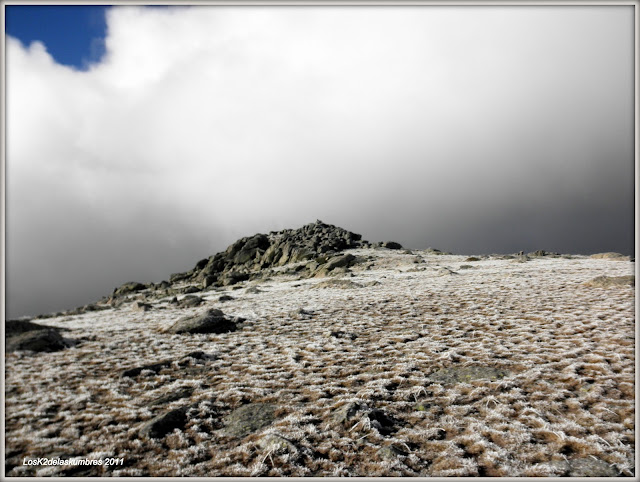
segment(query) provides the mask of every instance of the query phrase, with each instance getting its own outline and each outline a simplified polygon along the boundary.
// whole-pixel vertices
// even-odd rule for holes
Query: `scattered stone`
[[[265,436],[258,440],[257,444],[264,452],[275,455],[286,454],[296,454],[298,451],[297,447],[289,440],[277,434],[266,434]]]
[[[186,294],[190,294],[194,293],[199,292],[202,290],[196,286],[192,286],[194,285],[184,288],[183,293]]]
[[[152,309],[152,305],[148,303],[138,301],[136,302],[135,302],[133,306],[134,310],[146,312]]]
[[[480,261],[480,258],[472,256],[470,257],[469,257],[464,261],[469,262]]]
[[[127,294],[134,293],[146,289],[146,287],[144,284],[137,282],[128,282],[115,289],[113,295],[116,297],[121,296]]]
[[[146,405],[150,407],[155,406],[161,405],[165,405],[169,403],[183,398],[187,398],[191,396],[194,392],[194,388],[189,386],[184,386],[186,387],[181,387],[176,390],[159,396],[149,401]]]
[[[187,422],[187,412],[189,407],[185,406],[164,413],[155,417],[143,425],[139,431],[140,435],[152,438],[161,438],[175,429],[183,429]]]
[[[409,453],[405,448],[398,444],[392,444],[381,447],[376,453],[377,458],[380,460],[393,460],[399,457],[407,456]]]
[[[175,334],[188,333],[194,334],[199,333],[215,333],[219,334],[234,331],[237,329],[236,323],[244,320],[240,318],[233,320],[226,318],[223,312],[218,309],[210,309],[205,312],[194,316],[188,316],[179,320],[164,331]]]
[[[276,405],[268,403],[251,403],[242,406],[232,412],[224,418],[225,427],[222,430],[225,435],[240,438],[257,431],[271,424],[275,419],[275,414]]]
[[[231,301],[235,299],[235,298],[229,295],[223,295],[218,298],[219,303],[220,302],[222,302]]]
[[[190,308],[199,306],[204,301],[201,297],[193,295],[188,295],[177,302],[178,306],[182,308]]]
[[[471,265],[461,265],[459,268],[459,270],[473,269],[473,266]]]
[[[629,275],[627,276],[610,277],[608,276],[599,276],[591,280],[584,283],[584,285],[592,287],[608,288],[618,286],[635,286],[635,275]]]
[[[452,384],[480,379],[498,380],[508,375],[507,371],[493,367],[487,366],[467,366],[463,367],[457,367],[443,368],[433,373],[428,377],[432,383],[448,384]]]
[[[68,346],[65,341],[55,328],[47,327],[43,327],[46,329],[31,329],[7,337],[5,348],[6,352],[21,351],[48,352],[52,352],[62,350]]]
[[[254,286],[255,287],[251,287],[246,290],[246,293],[251,294],[258,294],[263,292],[263,291]]]
[[[128,377],[132,378],[136,377],[141,374],[142,371],[147,370],[157,373],[164,368],[170,366],[172,362],[171,360],[163,360],[163,361],[152,364],[131,368],[123,371],[120,377]]]

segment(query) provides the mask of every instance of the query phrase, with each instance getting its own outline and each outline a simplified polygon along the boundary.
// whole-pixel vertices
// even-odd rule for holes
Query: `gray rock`
[[[240,438],[257,431],[271,424],[275,419],[275,413],[276,405],[268,403],[251,403],[240,407],[232,412],[223,419],[225,425],[222,431],[225,435]]]
[[[188,295],[177,302],[178,306],[182,308],[187,308],[196,307],[200,305],[204,301],[201,297],[193,295]]]
[[[346,254],[344,255],[335,257],[328,261],[324,267],[327,271],[331,271],[334,269],[342,267],[347,267],[351,266],[356,259],[354,255],[350,254]]]
[[[602,460],[589,457],[582,457],[567,460],[569,461],[554,461],[550,462],[550,466],[557,468],[560,472],[559,476],[578,477],[616,477],[620,475],[619,471],[613,466]]]
[[[184,333],[225,333],[237,330],[236,322],[242,320],[237,318],[233,320],[226,318],[221,310],[217,309],[210,309],[205,312],[194,316],[188,316],[179,320],[167,329],[166,332],[179,334]]]

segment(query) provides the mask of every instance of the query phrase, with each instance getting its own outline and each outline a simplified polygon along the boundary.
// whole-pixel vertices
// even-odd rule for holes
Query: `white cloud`
[[[110,284],[132,277],[166,278],[169,270],[184,269],[242,235],[299,225],[321,218],[369,236],[393,236],[414,244],[448,243],[443,249],[460,248],[459,225],[521,206],[552,206],[554,196],[578,197],[589,191],[593,205],[606,190],[624,194],[614,208],[630,201],[630,187],[620,190],[620,181],[629,174],[632,144],[632,8],[576,8],[208,7],[158,9],[119,7],[109,10],[105,58],[84,73],[56,64],[40,42],[27,47],[7,37],[7,159],[9,292],[15,297],[26,287],[51,291],[66,268],[70,289],[90,270],[107,270]],[[598,179],[604,161],[614,173],[604,185]],[[34,265],[52,274],[38,282],[34,276]]]

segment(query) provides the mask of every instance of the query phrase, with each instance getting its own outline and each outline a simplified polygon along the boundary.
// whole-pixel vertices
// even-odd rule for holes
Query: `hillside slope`
[[[294,231],[246,238],[164,283],[124,285],[91,307],[48,318],[45,325],[59,329],[69,347],[51,352],[13,351],[6,354],[6,475],[235,476],[628,476],[634,475],[635,432],[634,411],[634,264],[623,258],[551,255],[466,257],[429,250],[404,251],[395,244],[371,244],[346,231],[316,224]],[[24,457],[123,458],[123,466],[36,467],[23,464]]]

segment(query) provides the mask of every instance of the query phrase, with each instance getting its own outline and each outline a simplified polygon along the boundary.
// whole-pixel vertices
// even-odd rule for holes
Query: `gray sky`
[[[544,250],[577,253],[632,250],[634,229],[633,86],[633,7],[390,7],[201,7],[170,9],[113,8],[108,15],[107,56],[84,73],[56,64],[40,42],[25,46],[7,37],[7,267],[7,317],[71,308],[92,301],[128,280],[159,281],[224,248],[241,236],[299,226],[319,219],[359,233],[371,241],[395,240],[410,248],[434,247],[463,254]]]

